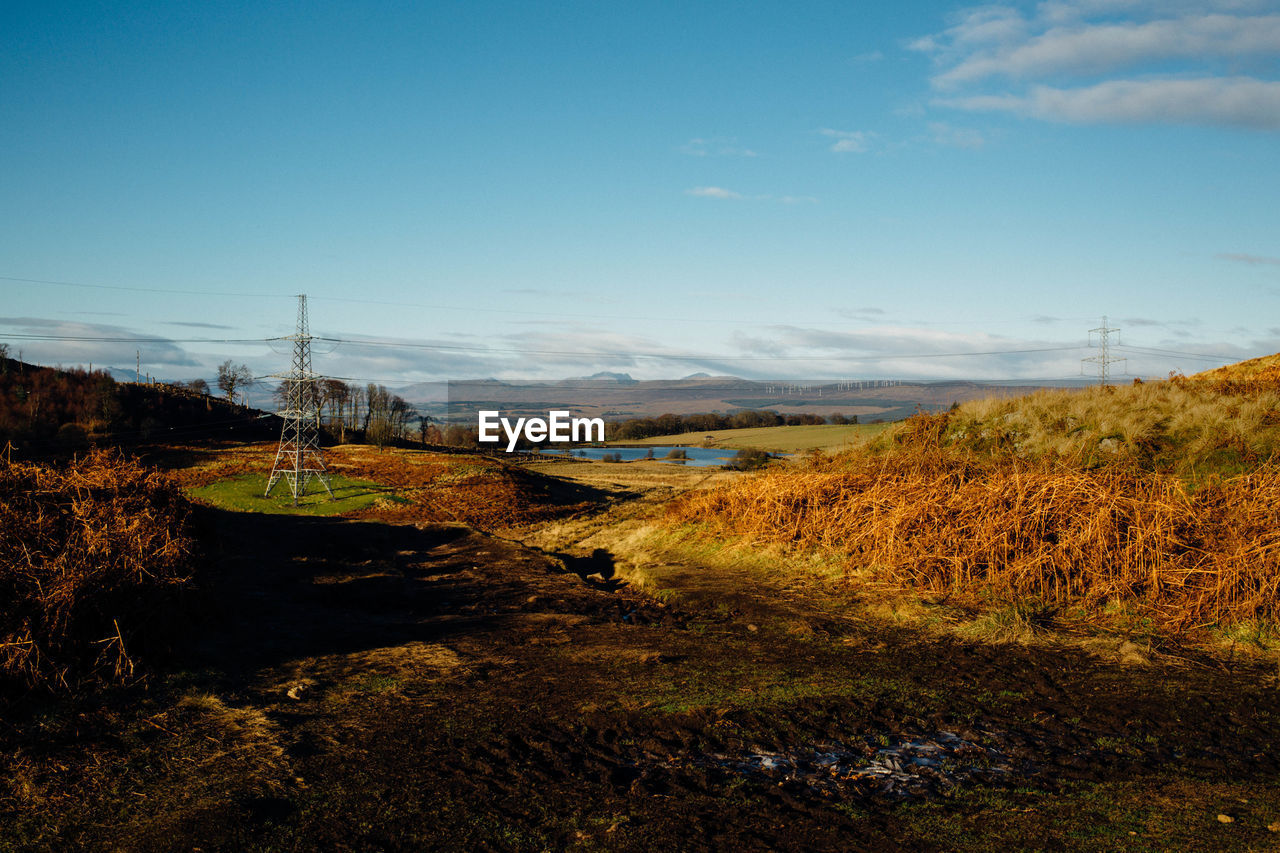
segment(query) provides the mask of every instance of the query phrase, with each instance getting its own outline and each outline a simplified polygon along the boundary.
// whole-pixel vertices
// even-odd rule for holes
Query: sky
[[[571,377],[609,371],[662,379],[700,372],[760,378],[1078,378],[1106,320],[1116,376],[1167,376],[1280,350],[1280,0],[1054,0],[1011,4],[798,2],[43,3],[14,1],[0,10],[0,342],[36,363],[134,368],[165,379],[212,378],[226,358],[264,375],[289,369],[288,345],[268,340],[295,332],[297,294],[306,294],[318,373],[393,386],[438,379]]]

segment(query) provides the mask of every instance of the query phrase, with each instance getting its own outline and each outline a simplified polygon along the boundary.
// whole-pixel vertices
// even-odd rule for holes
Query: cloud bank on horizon
[[[1079,318],[1040,317],[1038,323],[1048,334],[1033,336],[946,330],[880,321],[875,307],[858,310],[861,328],[850,330],[771,323],[733,331],[723,352],[696,353],[655,336],[604,330],[583,325],[529,330],[492,337],[458,333],[427,338],[332,339],[341,334],[312,326],[317,339],[313,356],[316,372],[360,384],[374,382],[394,387],[420,382],[493,378],[509,382],[555,380],[604,372],[627,372],[637,379],[670,379],[697,373],[753,379],[837,380],[842,379],[961,380],[1059,379],[1083,376],[1081,357],[1094,354],[1084,333],[1067,342],[1052,333],[1081,327]],[[165,341],[113,324],[0,316],[0,328],[9,330],[9,356],[52,366],[88,365],[112,369],[118,378],[131,378],[139,359],[143,374],[166,380],[214,379],[217,365],[227,359],[244,364],[269,387],[275,385],[272,376],[288,369],[290,344],[273,341],[202,344],[188,340]],[[1145,317],[1115,318],[1114,326],[1141,331],[1144,341],[1180,348],[1194,337],[1197,348],[1224,358],[1174,361],[1186,373],[1280,349],[1280,328],[1270,328],[1262,338],[1205,340],[1194,323],[1173,323]],[[1157,378],[1168,370],[1170,349],[1147,352],[1142,348],[1116,351],[1129,359],[1128,374]]]

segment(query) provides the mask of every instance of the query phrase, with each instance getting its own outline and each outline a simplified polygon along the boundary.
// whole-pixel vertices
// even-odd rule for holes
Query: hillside
[[[1188,480],[1243,473],[1280,452],[1280,394],[1265,388],[1244,389],[1188,380],[1179,380],[1112,387],[1096,387],[1075,391],[1043,391],[1013,399],[990,399],[963,404],[948,417],[942,438],[946,445],[978,454],[1027,458],[1058,457],[1087,468],[1124,462],[1150,472],[1170,473]]]
[[[0,450],[9,445],[26,457],[78,452],[93,444],[133,444],[146,441],[203,438],[269,438],[278,434],[279,422],[263,412],[177,386],[142,383],[119,383],[104,371],[45,367],[9,358],[0,358]]]
[[[1092,623],[1144,624],[1174,633],[1215,625],[1275,625],[1280,619],[1276,601],[1280,546],[1273,523],[1280,501],[1280,394],[1268,390],[1180,379],[1073,391],[1041,391],[1018,398],[978,400],[939,415],[918,415],[859,448],[777,469],[684,498],[669,509],[668,520],[722,540],[791,547],[841,562],[847,577],[874,580],[926,595],[944,595],[982,607],[999,606],[1073,612]]]
[[[1280,354],[1273,354],[1243,361],[1195,374],[1190,378],[1194,380],[1227,381],[1272,382],[1280,383]]]

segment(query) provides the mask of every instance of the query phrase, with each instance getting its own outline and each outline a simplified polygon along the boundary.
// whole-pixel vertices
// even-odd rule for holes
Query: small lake
[[[648,458],[649,451],[652,450],[653,460],[696,467],[715,467],[722,466],[733,460],[737,449],[692,447],[674,448],[667,446],[648,447],[592,447],[572,448],[570,452],[574,458],[598,461],[606,454],[620,454],[623,462],[629,462]],[[663,459],[673,449],[683,450],[688,456],[687,460]],[[559,456],[564,454],[563,450],[543,450],[544,455]]]

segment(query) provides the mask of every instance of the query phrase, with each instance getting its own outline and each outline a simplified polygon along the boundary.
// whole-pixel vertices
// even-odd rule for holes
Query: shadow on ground
[[[617,577],[617,569],[614,555],[606,549],[596,548],[588,555],[577,555],[569,553],[556,553],[552,556],[562,561],[567,571],[576,575],[583,581],[595,588],[610,592],[616,591],[627,586],[627,582]]]
[[[215,669],[244,680],[263,669],[302,658],[349,654],[413,643],[436,643],[512,630],[510,615],[557,612],[591,620],[610,620],[624,614],[660,609],[653,601],[633,595],[610,595],[621,589],[610,554],[601,549],[586,557],[547,555],[461,525],[395,525],[350,519],[241,513],[202,507],[200,522],[219,545],[208,580],[202,622],[181,654],[180,666]]]

